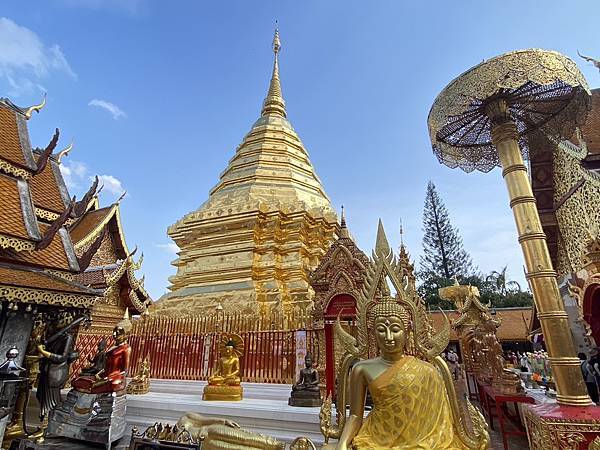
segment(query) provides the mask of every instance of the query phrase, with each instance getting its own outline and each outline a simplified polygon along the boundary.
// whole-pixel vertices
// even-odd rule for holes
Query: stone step
[[[267,399],[285,401],[286,404],[291,392],[292,385],[288,384],[252,383],[242,383],[245,399]],[[176,394],[202,394],[203,390],[207,383],[206,381],[175,380],[151,379],[150,385],[150,389],[153,393]]]
[[[285,400],[268,398],[249,398],[245,396],[243,400],[238,402],[215,402],[203,401],[201,393],[172,393],[156,392],[152,391],[147,394],[136,396],[127,396],[127,421],[129,426],[136,426],[141,430],[158,422],[174,424],[185,412],[195,412],[210,417],[216,417],[227,418],[238,423],[242,428],[269,435],[288,443],[297,437],[301,436],[310,437],[316,444],[323,443],[323,438],[319,429],[319,414],[320,408],[303,408],[287,406],[287,395]],[[274,394],[267,388],[264,393],[266,397]],[[260,391],[257,387],[256,394],[260,397]]]

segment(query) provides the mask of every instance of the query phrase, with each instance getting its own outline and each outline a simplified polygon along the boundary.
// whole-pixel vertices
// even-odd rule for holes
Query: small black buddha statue
[[[305,368],[300,371],[298,382],[292,386],[292,391],[288,403],[290,406],[309,407],[317,407],[321,405],[321,400],[319,386],[319,377],[318,372],[313,366],[313,358],[311,353],[307,353],[305,357]]]
[[[80,375],[85,376],[93,376],[97,374],[104,369],[104,367],[106,356],[106,350],[107,344],[105,339],[103,339],[98,343],[96,355],[91,359],[88,357],[89,364],[85,367],[81,371]]]

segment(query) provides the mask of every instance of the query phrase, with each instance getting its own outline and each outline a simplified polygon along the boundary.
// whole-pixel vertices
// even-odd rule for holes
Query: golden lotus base
[[[140,384],[133,383],[129,383],[127,386],[127,394],[138,395],[142,395],[148,393],[149,391],[150,385],[149,387],[149,382],[145,383],[138,383]]]
[[[208,385],[204,387],[203,396],[203,400],[208,401],[241,401],[243,398],[243,388],[240,386],[222,386]]]

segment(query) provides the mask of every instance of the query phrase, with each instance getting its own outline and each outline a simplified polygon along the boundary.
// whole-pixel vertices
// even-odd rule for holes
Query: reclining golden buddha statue
[[[321,412],[321,430],[327,443],[330,438],[338,439],[337,444],[329,444],[322,448],[341,450],[349,449],[396,450],[486,449],[489,443],[487,425],[481,413],[466,400],[473,432],[467,428],[459,406],[450,371],[440,354],[447,346],[449,339],[449,324],[446,317],[445,328],[437,334],[433,328],[423,300],[417,295],[413,268],[403,247],[399,259],[394,258],[380,221],[375,252],[368,266],[363,290],[356,303],[359,317],[356,338],[344,331],[338,319],[335,329],[335,338],[340,341],[346,351],[339,364],[336,400],[337,425],[331,426],[331,397],[324,402]],[[367,389],[373,399],[373,408],[368,416],[364,418]],[[388,285],[388,277],[397,294],[392,297]],[[346,418],[347,405],[350,410]]]

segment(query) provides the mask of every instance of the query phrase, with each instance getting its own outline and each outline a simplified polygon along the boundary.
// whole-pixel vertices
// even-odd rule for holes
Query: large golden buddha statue
[[[240,363],[239,358],[243,355],[244,349],[244,343],[242,338],[238,335],[234,333],[228,333],[222,336],[220,350],[221,355],[214,372],[208,379],[208,385],[204,387],[203,400],[212,401],[237,401],[242,400],[243,394],[243,389],[240,384]]]
[[[321,414],[321,429],[326,439],[338,438],[337,444],[326,447],[338,450],[353,449],[391,450],[486,449],[489,441],[485,421],[479,412],[468,402],[467,406],[473,423],[472,432],[468,430],[461,415],[450,371],[440,355],[449,341],[449,325],[447,319],[444,329],[437,334],[432,326],[424,304],[416,292],[414,276],[406,254],[403,249],[399,260],[395,258],[389,246],[380,221],[376,249],[368,268],[363,292],[356,301],[360,319],[356,338],[344,331],[338,319],[335,336],[342,342],[346,351],[339,366],[337,400],[337,427],[331,426],[331,398],[325,402]],[[373,409],[365,420],[364,407],[368,389],[373,401]],[[391,297],[387,283],[388,277],[397,294]],[[346,417],[346,405],[350,406],[350,416]]]

